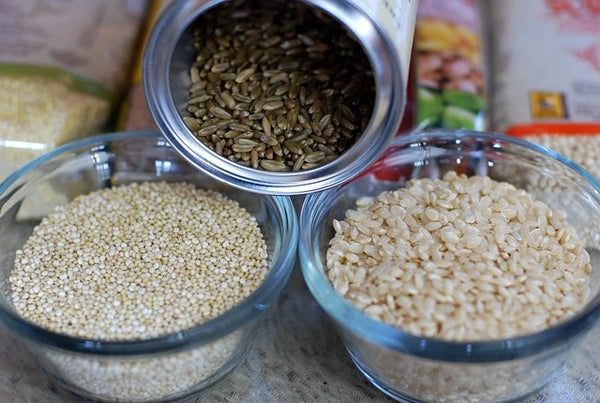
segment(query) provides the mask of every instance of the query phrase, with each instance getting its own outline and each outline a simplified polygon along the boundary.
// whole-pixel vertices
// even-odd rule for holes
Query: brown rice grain
[[[441,179],[416,179],[408,182],[406,188],[381,193],[374,198],[358,199],[356,209],[348,210],[343,221],[333,220],[334,234],[327,252],[327,268],[329,279],[339,293],[360,309],[373,317],[417,335],[456,341],[476,341],[520,336],[547,328],[573,315],[588,301],[589,291],[590,258],[573,227],[568,224],[564,213],[553,210],[524,191],[506,183],[479,176],[468,177],[450,171]],[[457,322],[447,318],[461,318]],[[432,197],[443,194],[443,198]]]

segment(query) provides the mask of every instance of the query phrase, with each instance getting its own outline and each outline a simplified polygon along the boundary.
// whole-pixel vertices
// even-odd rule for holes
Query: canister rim
[[[178,58],[187,30],[200,15],[224,2],[224,0],[179,0],[166,9],[159,17],[148,39],[143,60],[143,84],[148,106],[157,125],[169,143],[194,167],[217,179],[236,187],[253,192],[277,195],[291,195],[311,193],[338,185],[355,177],[376,161],[395,135],[400,123],[405,105],[406,73],[390,37],[369,13],[355,3],[341,0],[297,0],[307,5],[318,8],[345,26],[359,42],[370,60],[375,83],[375,102],[371,120],[366,130],[349,149],[328,164],[310,170],[291,172],[271,172],[249,168],[223,158],[201,143],[182,120],[177,103],[177,80],[181,80],[181,74],[189,69]]]

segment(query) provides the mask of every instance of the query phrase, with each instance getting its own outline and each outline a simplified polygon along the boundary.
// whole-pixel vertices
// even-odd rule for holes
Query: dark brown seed
[[[294,171],[298,171],[301,169],[305,159],[305,155],[300,155],[294,162],[292,169]]]
[[[300,66],[300,62],[298,61],[292,61],[290,62],[282,63],[278,65],[278,69],[285,71],[293,71],[297,70]]]
[[[220,140],[215,146],[215,152],[222,155],[223,154],[223,150],[226,144],[226,141],[224,140]]]
[[[276,116],[276,126],[282,130],[287,130],[289,126],[288,122],[285,117],[284,114],[280,114]],[[281,109],[276,112],[280,112],[282,111]]]
[[[228,119],[232,118],[231,114],[222,108],[217,106],[216,106],[209,108],[209,112],[213,114],[215,116],[224,119]]]
[[[203,91],[206,86],[206,82],[204,81],[200,81],[195,83],[190,86],[189,91],[192,94],[196,93],[199,91]]]
[[[254,147],[258,145],[259,143],[258,141],[248,138],[237,138],[234,143],[237,144],[241,145],[245,145]]]
[[[257,49],[253,51],[249,58],[249,61],[253,63],[257,62],[264,53],[264,50],[260,49]]]
[[[250,103],[239,102],[241,103],[236,103],[233,108],[233,110],[238,111],[248,111],[250,107]]]
[[[240,83],[242,83],[246,81],[251,75],[255,73],[256,67],[250,67],[240,72],[235,79],[235,82]]]
[[[198,118],[202,118],[202,117],[206,116],[207,112],[206,108],[199,108],[195,113],[194,111],[194,116]]]
[[[268,171],[276,171],[274,172],[288,171],[289,167],[286,166],[284,162],[272,160],[264,159],[260,161],[260,167]]]
[[[324,98],[329,98],[333,96],[335,94],[335,90],[332,88],[328,88],[321,91],[321,96]]]
[[[339,107],[340,110],[344,117],[352,121],[353,121],[356,119],[356,115],[354,113],[351,108],[344,104],[340,104]]]
[[[249,125],[234,122],[230,124],[229,123],[229,128],[233,130],[242,132],[249,131],[252,129]]]
[[[303,154],[303,151],[301,147],[296,142],[292,141],[286,141],[284,144],[287,149],[291,152],[295,154],[299,154],[299,155]]]
[[[226,103],[225,102],[221,96],[221,94],[216,94],[214,98],[217,103],[220,106],[218,107],[224,108],[226,107]]]
[[[224,119],[216,122],[217,127],[220,129],[227,129],[231,123],[232,124],[234,121],[234,119]]]
[[[323,164],[321,163],[306,163],[306,162],[302,165],[302,169],[305,170],[307,170],[315,168]]]
[[[261,123],[262,128],[265,134],[270,137],[271,135],[271,125],[267,117],[263,117]]]
[[[226,91],[223,91],[225,92],[221,93],[221,98],[224,102],[226,107],[230,109],[234,109],[236,105],[236,102],[234,98]]]
[[[297,135],[289,139],[296,142],[299,142],[307,138],[312,134],[312,130],[310,129],[305,129],[302,131]]]
[[[324,144],[318,144],[317,146],[318,150],[322,151],[323,152],[328,155],[335,155],[336,153],[329,147]]]
[[[286,79],[288,75],[286,72],[281,72],[279,73],[274,75],[269,78],[269,83],[271,84],[276,83],[282,81]]]
[[[331,116],[330,114],[326,114],[319,120],[318,125],[321,130],[324,130],[329,124],[331,120]]]
[[[249,152],[255,147],[251,145],[234,144],[231,148],[234,152],[238,153]]]
[[[321,161],[325,158],[325,153],[322,151],[316,151],[310,153],[306,155],[305,160],[308,163],[320,162]]]
[[[210,71],[214,73],[218,73],[222,72],[226,70],[230,67],[230,64],[228,63],[217,63],[219,64],[215,64],[211,67]]]
[[[307,46],[311,46],[314,45],[315,41],[311,38],[308,36],[304,34],[298,34],[297,37],[303,44]]]
[[[195,131],[199,130],[200,129],[200,125],[196,119],[191,117],[186,116],[182,118],[190,130]]]
[[[262,105],[262,110],[268,111],[272,111],[280,108],[283,107],[284,103],[281,101],[270,101],[272,102],[267,102]]]
[[[259,85],[251,90],[250,95],[251,100],[257,100],[262,94],[262,89]]]
[[[315,114],[315,112],[322,110],[321,109],[321,102],[319,99],[315,99],[311,106],[310,106],[308,111],[310,115]]]
[[[281,71],[276,69],[272,69],[270,70],[265,70],[262,72],[262,76],[265,77],[269,77],[269,78],[278,74],[282,72]]]
[[[302,45],[302,41],[298,39],[293,39],[295,40],[288,40],[281,43],[280,44],[279,46],[284,49],[288,49],[295,48],[301,45]]]
[[[259,168],[259,161],[258,152],[256,149],[252,149],[250,153],[250,160],[252,168],[257,169]]]
[[[356,130],[356,126],[346,118],[342,118],[341,125],[342,123],[342,126],[351,131]]]
[[[215,132],[216,132],[217,128],[218,128],[217,125],[211,125],[206,127],[205,127],[197,131],[197,135],[201,137],[209,136]]]
[[[234,139],[238,137],[242,134],[242,132],[234,130],[231,130],[224,133],[223,137],[227,139]]]
[[[191,105],[200,103],[208,101],[208,100],[212,98],[209,95],[205,94],[197,96],[196,96],[192,98],[188,101],[188,104]]]
[[[192,66],[190,69],[190,74],[191,82],[194,84],[200,81],[199,70],[196,66]]]
[[[234,73],[232,73],[222,72],[219,77],[221,81],[222,80],[228,82],[235,81],[235,78],[238,76]]]
[[[324,138],[320,136],[316,135],[313,135],[309,137],[312,139],[317,143],[324,144],[326,144],[327,140]]]
[[[272,146],[271,149],[275,155],[280,156],[280,157],[283,156],[283,151],[279,143]]]
[[[279,143],[277,140],[277,139],[270,135],[265,134],[260,137],[260,141],[270,146],[273,146],[279,144]]]
[[[252,102],[252,98],[248,96],[243,95],[238,93],[235,93],[231,95],[235,100],[239,102],[248,103]]]

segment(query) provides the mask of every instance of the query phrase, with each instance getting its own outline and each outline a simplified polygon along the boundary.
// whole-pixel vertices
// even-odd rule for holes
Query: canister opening
[[[157,124],[171,145],[195,167],[218,179],[240,188],[255,192],[274,194],[303,194],[335,186],[356,176],[374,162],[394,136],[402,116],[405,99],[404,72],[388,34],[364,9],[351,2],[330,0],[276,1],[237,0],[233,1],[178,1],[163,12],[150,35],[144,57],[144,87],[149,107]],[[285,93],[279,103],[270,86],[271,93],[264,96],[268,107],[266,111],[256,108],[256,99],[245,99],[242,95],[232,101],[228,95],[216,100],[214,88],[207,94],[206,86],[214,87],[215,75],[228,76],[229,88],[222,86],[224,80],[219,80],[217,92],[234,96],[232,86],[245,79],[241,71],[261,63],[236,61],[243,66],[226,66],[228,61],[235,62],[236,54],[208,65],[204,72],[212,73],[210,80],[204,76],[207,83],[196,99],[211,101],[190,108],[191,67],[199,56],[198,47],[193,44],[198,41],[197,30],[212,24],[224,36],[234,37],[237,46],[252,46],[237,39],[230,33],[238,28],[222,18],[224,9],[232,10],[231,6],[251,4],[255,15],[261,16],[260,7],[285,13],[285,8],[295,7],[303,13],[307,10],[317,16],[321,15],[339,30],[346,29],[348,37],[356,40],[371,69],[374,92],[365,96],[373,96],[372,109],[365,129],[352,144],[329,162],[302,170],[281,172],[276,169],[256,169],[256,153],[249,158],[248,154],[255,140],[260,144],[263,132],[242,141],[239,154],[245,153],[245,161],[233,161],[215,151],[222,139],[231,144],[231,140],[223,138],[223,133],[243,131],[248,119],[241,123],[234,116],[238,102],[249,101],[248,111],[240,110],[256,119],[255,133],[265,123],[263,118],[282,103],[291,98]],[[332,65],[319,68],[318,72],[336,74],[356,67],[352,58],[338,55],[324,59]],[[209,109],[218,114],[221,121],[236,120],[234,128],[217,122],[221,137],[211,138],[215,124],[200,120],[190,130],[190,120],[194,118],[194,113],[202,117]],[[319,147],[315,140],[311,140],[314,146],[295,151],[306,156],[313,151],[318,164],[322,155],[328,155],[332,144],[324,143],[325,147]],[[271,136],[275,130],[285,134],[285,141],[307,131],[300,127],[278,130],[278,121],[270,115]],[[273,36],[283,36],[280,42],[304,39],[300,31],[286,39],[285,26],[276,26],[277,17],[270,26],[264,28],[274,32]],[[333,109],[316,116],[317,120],[308,124],[327,123],[326,113],[331,120],[335,113]],[[278,82],[272,76],[278,73],[276,68],[269,68],[268,77],[262,80]],[[233,19],[243,16],[241,11],[229,12]],[[265,67],[259,65],[258,69],[265,75]],[[283,72],[289,75],[297,71],[293,69]],[[341,51],[332,47],[325,52]],[[202,133],[204,140],[197,133],[203,129]],[[226,53],[221,46],[217,51]],[[311,105],[301,105],[306,110]],[[255,95],[245,91],[243,95]],[[285,128],[285,118],[281,124]]]

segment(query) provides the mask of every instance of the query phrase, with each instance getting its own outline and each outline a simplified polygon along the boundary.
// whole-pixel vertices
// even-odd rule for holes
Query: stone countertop
[[[337,401],[344,402],[391,401],[370,384],[354,366],[331,322],[310,294],[303,281],[300,269],[296,267],[286,288],[265,320],[265,326],[260,327],[255,344],[244,361],[227,377],[219,383],[184,402],[290,402],[295,401],[310,402],[317,401],[324,402]],[[0,331],[0,402],[80,402],[85,401],[54,385],[49,377],[39,368],[31,355],[2,327]],[[572,353],[563,371],[542,390],[528,398],[525,402],[600,402],[600,326],[596,326]]]

